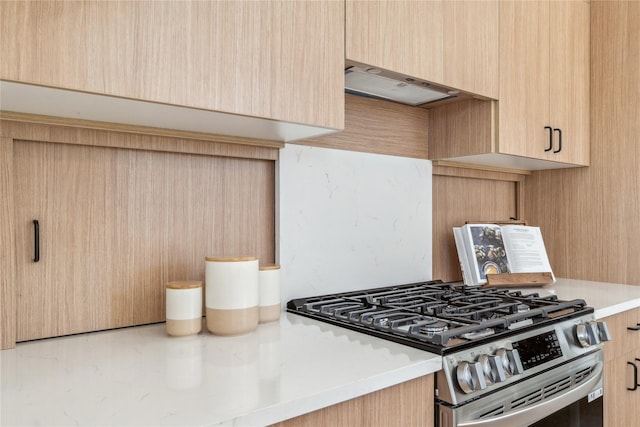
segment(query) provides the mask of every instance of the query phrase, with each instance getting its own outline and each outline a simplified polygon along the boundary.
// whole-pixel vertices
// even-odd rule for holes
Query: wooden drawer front
[[[636,308],[604,319],[607,324],[612,336],[611,342],[607,343],[605,349],[605,354],[606,360],[610,360],[634,351],[640,356],[640,330],[629,330],[628,327],[637,328],[640,321],[640,308]]]

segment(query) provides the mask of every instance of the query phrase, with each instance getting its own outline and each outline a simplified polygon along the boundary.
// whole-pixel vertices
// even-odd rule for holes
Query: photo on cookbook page
[[[500,226],[484,225],[478,225],[474,226],[470,226],[469,229],[480,276],[481,280],[486,280],[486,274],[496,274],[509,273],[510,269]]]

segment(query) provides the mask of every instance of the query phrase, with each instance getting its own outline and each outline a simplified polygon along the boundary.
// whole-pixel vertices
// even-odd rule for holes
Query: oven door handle
[[[515,425],[530,425],[565,407],[569,404],[577,401],[589,395],[593,388],[601,380],[603,369],[603,362],[599,362],[595,365],[591,376],[576,387],[562,394],[557,395],[547,400],[544,400],[538,404],[534,405],[518,410],[512,411],[496,417],[487,418],[480,420],[464,421],[456,425],[459,427],[511,427]]]

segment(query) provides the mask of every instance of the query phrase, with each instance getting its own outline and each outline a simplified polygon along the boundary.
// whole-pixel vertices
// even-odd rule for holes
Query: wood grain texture
[[[626,390],[633,387],[633,368],[626,362],[632,362],[637,365],[637,358],[640,358],[640,331],[629,331],[626,327],[636,327],[640,320],[640,309],[635,309],[602,319],[606,322],[613,339],[604,346],[605,361],[604,386],[604,424],[608,426],[624,426],[636,423],[640,409],[640,401],[637,397],[637,391]],[[620,408],[625,408],[621,412]]]
[[[13,164],[13,139],[0,136],[0,259],[0,349],[15,348],[16,336],[16,291],[14,253],[15,242],[14,233],[14,213],[13,180],[14,175]]]
[[[446,160],[435,160],[431,163],[435,166],[439,166],[459,168],[492,172],[513,174],[524,175],[529,175],[533,172],[527,170],[498,167],[483,165],[478,165],[470,163],[463,163],[454,161]]]
[[[419,2],[378,0],[372,1],[346,0],[345,21],[345,55],[347,59],[383,68],[410,76],[442,84],[444,79],[443,60],[443,1],[423,1]]]
[[[178,138],[160,134],[145,134],[140,127],[134,132],[115,127],[119,131],[89,127],[81,127],[85,122],[77,122],[69,123],[65,120],[55,120],[49,121],[49,117],[37,116],[39,117],[21,115],[16,120],[4,120],[8,116],[15,116],[2,112],[0,123],[0,135],[17,139],[54,142],[69,144],[92,145],[116,148],[139,149],[164,152],[177,152],[189,154],[195,154],[254,159],[276,160],[278,156],[278,148],[274,146],[248,145],[224,138],[220,140],[202,140],[182,137]]]
[[[483,287],[498,287],[507,288],[530,287],[541,286],[555,282],[553,276],[550,272],[538,272],[536,273],[513,273],[491,274],[487,274],[487,281]]]
[[[433,270],[432,277],[446,281],[451,280],[462,280],[462,275],[453,235],[453,227],[464,225],[466,221],[482,218],[491,218],[495,220],[507,220],[512,217],[519,218],[519,206],[520,188],[524,179],[522,175],[453,168],[435,167],[433,173]]]
[[[569,165],[589,165],[589,4],[581,1],[535,1],[503,1],[499,3],[500,13],[500,77],[499,100],[496,104],[478,100],[471,100],[431,108],[429,158],[434,159],[450,159],[472,155],[496,153],[512,155],[515,163],[517,157],[552,161]],[[553,131],[554,147],[552,151],[544,151],[549,145],[549,133],[545,125],[561,131],[562,150],[555,154],[560,145],[560,134]]]
[[[443,162],[442,165],[439,161],[434,163],[433,170],[433,174],[436,175],[479,179],[516,182],[524,184],[525,180],[525,177],[531,174],[531,172],[516,171],[512,172],[500,169],[492,170],[473,168],[465,164],[458,166],[454,163]]]
[[[429,124],[429,159],[435,160],[476,154],[491,153],[496,151],[496,122],[495,103],[491,101],[485,101],[470,99],[470,100],[453,103],[430,109]]]
[[[637,366],[638,350],[634,350],[605,364],[604,371],[604,390],[603,425],[608,426],[635,426],[638,422],[638,414],[640,414],[640,400],[637,396],[637,391],[626,390],[633,387],[633,380],[634,376],[633,369],[627,362],[634,362]]]
[[[366,98],[353,95],[345,95],[345,129],[341,132],[325,136],[294,142],[297,144],[364,152],[427,159],[427,146],[429,111],[421,108],[412,107],[388,101]]]
[[[582,165],[589,165],[590,156],[590,101],[589,97],[590,91],[590,6],[588,2],[580,1],[552,1],[550,5],[550,16],[551,28],[561,28],[563,31],[554,31],[550,40],[550,111],[551,125],[562,130],[563,148],[561,152],[553,154],[550,158],[565,162]]]
[[[631,327],[637,327],[640,322],[640,308],[636,308],[602,319],[606,322],[612,337],[611,341],[607,342],[605,346],[605,360],[611,360],[622,356],[630,352],[634,352],[638,353],[636,357],[640,357],[640,331],[633,331],[626,328]]]
[[[589,3],[581,1],[541,1],[531,2],[505,1],[500,3],[500,61],[499,152],[504,153],[581,165],[589,165]],[[554,133],[554,150],[545,151],[549,144],[549,135],[545,125],[562,131],[562,151],[555,153],[559,146],[559,135]]]
[[[444,84],[449,86],[494,99],[499,99],[499,47],[498,34],[499,14],[498,1],[443,1],[443,70]]]
[[[554,237],[545,240],[555,276],[639,285],[640,269],[640,213],[640,147],[638,143],[640,132],[640,36],[640,2],[605,2],[595,1],[591,3],[591,167],[558,171],[535,172],[527,181],[526,208],[528,220],[542,228],[543,235]]]
[[[434,386],[433,375],[428,375],[374,392],[366,395],[279,423],[272,425],[276,427],[290,427],[339,426],[362,427],[378,426],[393,427],[434,427]]]
[[[500,66],[499,143],[498,150],[502,153],[538,158],[544,157],[544,145],[548,140],[544,129],[549,119],[549,2],[543,1],[500,1]]]
[[[15,173],[16,282],[18,287],[17,306],[17,341],[164,321],[164,285],[172,280],[204,280],[204,259],[206,255],[248,253],[258,256],[264,263],[273,263],[275,258],[274,165],[272,161],[228,158],[40,142],[16,141],[14,145],[14,169],[30,173]],[[32,262],[33,242],[31,222],[34,218],[40,220],[41,258],[39,263]]]
[[[475,2],[471,1],[370,1],[346,0],[345,58],[367,64],[491,98],[497,99],[499,87],[498,76],[498,1]]]
[[[253,116],[340,129],[343,124],[344,70],[344,5],[342,1],[310,2],[271,1],[266,2],[222,1],[90,1],[38,2],[4,1],[0,3],[1,13],[0,78],[9,80]]]

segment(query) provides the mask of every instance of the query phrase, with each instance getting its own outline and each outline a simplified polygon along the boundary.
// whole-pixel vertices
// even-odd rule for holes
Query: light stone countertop
[[[441,368],[440,356],[284,312],[280,321],[261,325],[252,333],[236,337],[219,337],[206,332],[191,337],[171,338],[166,335],[164,324],[151,325],[22,343],[14,349],[0,351],[0,426],[43,425],[120,425],[155,426],[264,425],[290,418],[435,372]],[[561,299],[583,299],[594,308],[596,317],[601,318],[640,306],[640,287],[578,280],[559,279],[555,284],[539,288],[521,289],[526,293],[555,294]]]
[[[583,280],[567,279],[558,278],[556,283],[537,288],[523,288],[522,291],[527,293],[532,292],[537,292],[541,295],[556,294],[560,300],[583,299],[590,306],[594,308],[594,315],[599,319],[632,309],[640,307],[640,286],[636,285],[631,285],[597,282]]]
[[[264,425],[284,420],[441,370],[441,356],[283,312],[280,321],[259,325],[255,332],[235,337],[219,337],[203,331],[197,336],[174,338],[166,335],[164,324],[159,324],[20,343],[15,349],[0,351],[1,373],[1,405],[0,426],[43,425],[69,425],[92,426],[104,425],[157,426]]]

